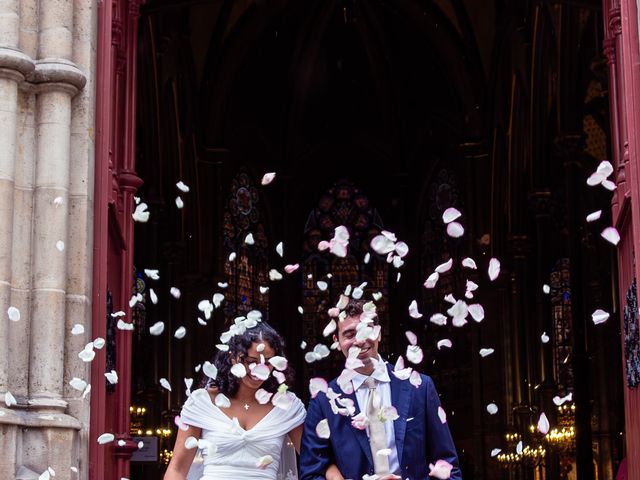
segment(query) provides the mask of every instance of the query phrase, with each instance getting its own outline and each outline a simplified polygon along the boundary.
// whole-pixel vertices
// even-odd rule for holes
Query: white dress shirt
[[[385,361],[380,356],[376,367],[371,375],[376,381],[376,390],[381,402],[381,406],[392,406],[390,379]],[[388,458],[391,473],[399,474],[400,470],[395,438],[394,425],[392,420],[385,421],[385,430],[387,445],[391,452]],[[361,412],[366,412],[369,399],[370,391],[364,383],[368,377],[357,372],[352,381],[359,408]],[[367,435],[369,435],[368,427],[367,429]]]

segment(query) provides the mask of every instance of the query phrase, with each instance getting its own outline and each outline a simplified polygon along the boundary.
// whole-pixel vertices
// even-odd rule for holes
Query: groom
[[[356,346],[357,358],[364,366],[356,367],[351,382],[354,392],[349,394],[343,391],[335,379],[328,385],[335,394],[341,394],[337,401],[331,402],[327,395],[321,392],[310,401],[302,439],[300,461],[300,480],[333,479],[336,465],[340,472],[335,478],[359,480],[366,474],[378,480],[404,479],[423,480],[431,478],[429,464],[448,470],[447,461],[451,466],[450,480],[462,480],[456,451],[447,424],[442,422],[438,414],[439,398],[431,377],[420,375],[422,382],[417,388],[407,380],[400,380],[392,373],[393,369],[378,354],[379,335],[374,341],[370,337],[359,341],[356,336],[363,320],[377,324],[377,315],[363,311],[364,300],[351,300],[345,308],[348,317],[339,322],[337,339],[341,351],[348,359],[350,349]],[[344,409],[350,402],[341,402],[342,399],[351,399],[355,408],[354,417],[333,413],[332,406]],[[316,425],[327,418],[330,434],[329,438],[321,438],[316,432]],[[385,408],[396,407],[399,418],[393,420]]]

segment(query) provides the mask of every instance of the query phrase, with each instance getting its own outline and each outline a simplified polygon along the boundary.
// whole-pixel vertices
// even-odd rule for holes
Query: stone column
[[[63,408],[67,405],[63,398],[64,348],[66,305],[67,271],[68,203],[71,121],[71,99],[85,85],[85,76],[72,62],[73,3],[67,0],[53,0],[40,3],[39,42],[38,48],[40,59],[30,80],[37,85],[36,127],[37,135],[34,202],[33,281],[29,379],[30,404],[47,408],[54,407]]]
[[[6,311],[11,304],[11,273],[13,234],[14,189],[16,146],[16,132],[18,105],[18,85],[34,68],[33,60],[18,51],[19,33],[19,0],[6,0],[0,2],[0,174],[0,315],[2,328],[0,328],[0,393],[9,390],[8,363],[10,326]]]

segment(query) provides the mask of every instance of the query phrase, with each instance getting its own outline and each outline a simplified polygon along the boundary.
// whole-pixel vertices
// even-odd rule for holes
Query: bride
[[[201,479],[286,480],[298,478],[293,447],[299,452],[300,442],[306,411],[301,401],[292,393],[285,390],[291,375],[283,350],[283,340],[273,328],[251,314],[246,319],[241,317],[220,338],[229,348],[220,345],[213,364],[205,363],[203,369],[209,378],[206,386],[191,393],[176,421],[179,427],[172,458],[163,480]],[[197,451],[202,452],[202,464],[199,469],[194,460]]]

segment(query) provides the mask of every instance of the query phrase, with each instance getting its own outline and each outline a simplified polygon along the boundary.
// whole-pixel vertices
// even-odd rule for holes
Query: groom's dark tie
[[[369,389],[369,398],[367,408],[367,417],[369,421],[369,441],[373,459],[375,473],[379,475],[388,474],[390,469],[388,455],[376,453],[382,450],[388,448],[385,431],[385,426],[378,414],[381,407],[381,399],[378,394],[376,382],[374,378],[368,377],[365,382],[366,385]]]

